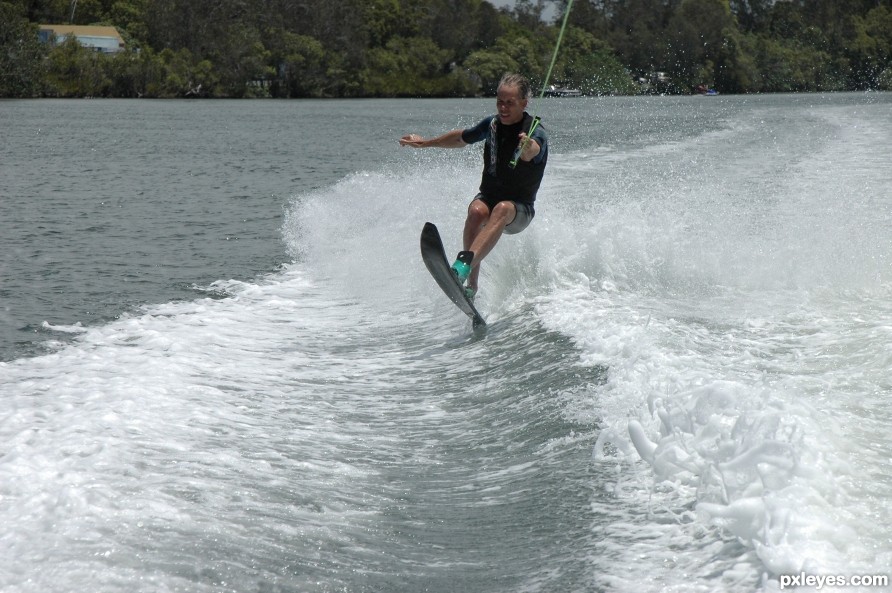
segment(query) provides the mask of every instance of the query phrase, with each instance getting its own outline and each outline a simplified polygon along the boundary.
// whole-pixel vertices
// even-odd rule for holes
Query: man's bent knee
[[[468,213],[473,215],[487,217],[490,215],[490,208],[481,200],[477,199],[472,201],[468,208]]]
[[[504,220],[505,226],[512,223],[516,215],[516,209],[514,203],[510,201],[503,201],[496,204],[492,212],[492,218],[499,220]]]
[[[477,225],[484,225],[489,219],[491,214],[489,208],[485,203],[478,199],[473,201],[469,206],[467,220],[470,223]]]

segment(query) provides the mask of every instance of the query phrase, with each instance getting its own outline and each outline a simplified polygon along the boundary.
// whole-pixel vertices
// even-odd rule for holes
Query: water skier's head
[[[517,74],[505,74],[500,81],[497,92],[497,111],[502,124],[511,125],[521,121],[529,99],[531,91],[530,83],[524,76]]]

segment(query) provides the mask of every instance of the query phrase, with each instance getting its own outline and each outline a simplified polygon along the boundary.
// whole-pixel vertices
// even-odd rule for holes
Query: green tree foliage
[[[81,46],[74,37],[69,37],[48,55],[46,80],[49,86],[48,92],[51,96],[66,97],[107,97],[112,86],[112,80],[106,75],[105,62],[102,55]]]
[[[540,40],[523,31],[516,31],[499,38],[493,47],[476,51],[468,56],[464,63],[469,72],[479,81],[484,94],[494,95],[500,79],[505,72],[523,72],[535,83],[544,79],[545,71],[547,67],[543,53],[539,47]]]
[[[888,78],[892,64],[892,9],[885,6],[877,6],[869,11],[863,16],[853,16],[852,21],[854,32],[853,40],[846,51],[851,64],[852,85],[861,88],[888,88]]]
[[[268,31],[270,58],[277,74],[273,79],[271,94],[276,97],[323,97],[330,89],[326,86],[328,82],[328,59],[324,46],[314,37],[296,34],[288,31],[272,29]]]
[[[164,65],[151,50],[147,49],[137,53],[122,52],[114,56],[109,62],[112,84],[110,92],[112,96],[125,98],[148,97],[157,97],[162,96],[161,91],[162,84],[165,78],[165,70]]]
[[[113,1],[103,21],[116,27],[133,50],[144,46],[148,48],[147,41],[150,36],[148,25],[146,19],[148,0],[130,0],[126,1]]]
[[[587,94],[594,95],[619,94],[634,94],[635,88],[631,77],[606,43],[580,28],[570,27],[566,32],[553,75],[553,80],[563,86],[576,88]]]
[[[513,9],[499,8],[485,0],[0,0],[0,97],[61,96],[176,97],[311,97],[466,96],[494,94],[499,78],[509,70],[528,75],[537,89],[544,83],[567,0],[517,0]],[[589,95],[643,92],[690,92],[700,86],[733,93],[892,88],[892,0],[574,0],[570,22],[549,83],[577,88]],[[72,41],[51,48],[36,43],[37,24],[115,25],[127,44],[127,51],[112,55],[89,52]],[[556,22],[544,22],[543,14],[558,14]]]
[[[832,73],[828,54],[814,48],[791,41],[782,41],[756,37],[751,54],[755,56],[757,68],[749,86],[752,91],[797,92],[821,90],[836,90],[837,86]]]
[[[506,53],[495,48],[479,50],[470,54],[464,63],[466,67],[478,83],[483,93],[491,95],[495,93],[500,79],[505,72],[516,72],[520,70],[517,61]]]
[[[703,83],[714,87],[715,79],[715,66],[725,42],[726,30],[734,29],[735,25],[728,0],[681,0],[680,4],[669,20],[667,32],[667,58],[677,84],[690,88]]]
[[[5,2],[0,2],[0,97],[32,97],[41,87],[42,66],[45,49],[37,40],[37,26],[28,22],[21,7]]]
[[[448,58],[448,50],[440,49],[432,39],[425,37],[402,38],[397,36],[390,39],[385,47],[371,50],[361,81],[365,94],[369,96],[398,96],[402,97],[423,96],[461,96],[473,91],[470,79],[458,71],[451,75],[443,70]]]

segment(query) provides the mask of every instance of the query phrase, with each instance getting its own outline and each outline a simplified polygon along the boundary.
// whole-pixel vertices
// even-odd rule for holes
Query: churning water
[[[251,102],[31,101],[0,103],[0,242],[2,362],[0,366],[0,590],[7,592],[564,592],[751,591],[779,589],[781,575],[878,575],[892,566],[891,439],[892,290],[892,96],[885,94],[546,100],[535,106],[552,140],[551,155],[534,222],[525,233],[504,238],[483,266],[478,304],[490,324],[481,334],[441,295],[420,261],[417,238],[425,220],[438,223],[449,251],[458,249],[465,208],[479,181],[480,146],[450,151],[399,149],[396,139],[405,132],[432,134],[472,124],[495,108],[492,100]]]

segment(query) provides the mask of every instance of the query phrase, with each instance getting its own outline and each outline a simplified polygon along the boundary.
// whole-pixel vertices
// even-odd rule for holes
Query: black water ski
[[[450,300],[461,310],[471,318],[475,329],[486,325],[485,321],[465,294],[464,289],[455,276],[451,269],[437,227],[428,221],[424,226],[421,234],[420,243],[422,257],[427,268],[437,283]]]

